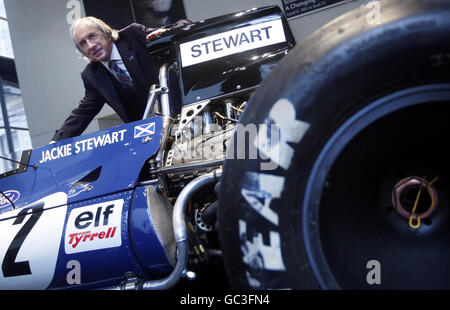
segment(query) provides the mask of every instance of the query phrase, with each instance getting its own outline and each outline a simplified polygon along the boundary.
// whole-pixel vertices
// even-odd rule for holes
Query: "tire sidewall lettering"
[[[282,273],[287,272],[282,253],[282,235],[279,229],[280,222],[277,210],[272,208],[272,202],[280,197],[285,185],[285,177],[276,174],[279,170],[286,171],[290,168],[294,154],[294,148],[290,145],[299,143],[309,128],[309,124],[296,118],[296,108],[288,99],[282,98],[273,105],[264,124],[276,123],[279,130],[279,140],[272,149],[273,144],[267,143],[271,138],[268,131],[260,126],[257,137],[253,143],[271,162],[277,164],[277,169],[262,169],[256,172],[246,172],[241,189],[241,206],[252,211],[241,213],[248,216],[240,216],[238,226],[243,262],[247,267],[245,274],[249,286],[256,289],[262,289],[279,288],[286,289],[290,288],[267,275],[264,271]],[[262,283],[273,283],[273,287],[262,286]],[[262,226],[271,228],[262,230]]]

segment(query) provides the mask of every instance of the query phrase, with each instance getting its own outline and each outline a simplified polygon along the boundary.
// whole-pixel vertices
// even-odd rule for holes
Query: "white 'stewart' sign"
[[[286,41],[282,21],[283,20],[279,19],[263,23],[249,26],[225,32],[189,42],[180,45],[182,64],[183,68],[189,66],[219,58],[238,53],[283,42]]]

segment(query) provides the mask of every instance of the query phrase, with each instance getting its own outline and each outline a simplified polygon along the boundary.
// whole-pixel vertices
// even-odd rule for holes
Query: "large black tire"
[[[324,26],[294,48],[273,70],[251,99],[241,119],[241,128],[251,136],[251,123],[258,128],[258,158],[236,159],[241,152],[236,132],[233,150],[225,164],[220,193],[219,234],[229,281],[234,288],[285,289],[450,289],[450,270],[449,153],[446,136],[450,131],[450,1],[426,0],[380,0],[381,24],[373,23],[376,6],[363,6],[340,17]],[[431,214],[423,217],[419,228],[410,227],[408,218],[400,214],[401,207],[411,213],[419,190],[423,194],[413,214]],[[398,186],[406,177],[423,178],[420,186],[407,182],[407,190],[400,191]],[[274,146],[276,135],[260,124],[279,124],[280,136],[277,150]],[[394,204],[393,193],[401,196],[401,204]],[[254,138],[250,137],[246,148],[252,148]],[[440,178],[433,184],[425,183],[436,177]],[[268,165],[267,154],[276,165]],[[418,224],[414,216],[411,225]]]

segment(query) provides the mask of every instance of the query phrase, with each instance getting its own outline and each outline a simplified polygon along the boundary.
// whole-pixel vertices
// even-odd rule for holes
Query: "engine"
[[[240,115],[244,110],[247,102],[254,91],[275,65],[295,44],[292,34],[281,10],[274,6],[226,15],[190,24],[164,33],[147,45],[150,54],[161,61],[160,84],[152,87],[147,110],[148,115],[159,114],[165,118],[164,128],[166,132],[163,138],[164,143],[157,158],[152,160],[150,170],[152,175],[164,174],[170,179],[181,172],[185,177],[190,174],[194,176],[203,167],[218,167],[225,158],[227,144]],[[156,104],[158,95],[160,103]]]

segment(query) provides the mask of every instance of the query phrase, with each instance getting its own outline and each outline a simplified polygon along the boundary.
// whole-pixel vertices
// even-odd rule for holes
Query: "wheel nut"
[[[413,215],[421,218],[425,218],[431,215],[435,208],[437,204],[437,191],[431,186],[432,182],[430,182],[423,178],[414,176],[402,179],[396,184],[392,193],[392,201],[397,212],[404,217],[408,219]],[[416,193],[421,189],[419,188],[423,188],[425,192],[428,192],[429,196],[430,203],[428,207],[424,210],[421,208],[414,213],[416,214],[411,214],[412,209],[414,202],[414,198],[411,197],[417,195],[407,195],[410,193]],[[420,213],[417,211],[421,211]]]

